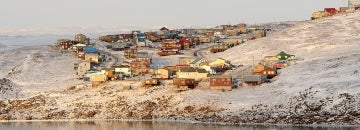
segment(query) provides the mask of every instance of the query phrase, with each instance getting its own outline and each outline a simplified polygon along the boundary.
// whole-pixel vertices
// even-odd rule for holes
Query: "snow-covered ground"
[[[18,48],[26,47],[31,46],[48,45],[53,44],[55,43],[57,39],[62,38],[73,39],[74,36],[72,35],[60,34],[62,35],[48,34],[44,34],[40,35],[0,35],[0,51],[10,50]]]
[[[209,59],[214,59],[219,57],[229,60],[235,64],[252,65],[253,61],[258,62],[266,55],[275,55],[281,51],[296,55],[297,59],[296,64],[281,70],[279,75],[270,83],[255,87],[241,87],[227,92],[208,90],[208,81],[203,81],[195,89],[178,93],[173,91],[173,85],[163,85],[148,89],[142,89],[140,81],[116,81],[95,86],[83,85],[73,86],[77,83],[72,66],[75,59],[70,55],[47,49],[47,47],[33,47],[14,50],[10,51],[0,52],[1,63],[0,77],[8,78],[19,87],[20,91],[29,92],[37,91],[41,93],[31,98],[15,99],[0,101],[0,119],[94,119],[165,119],[213,122],[250,123],[306,124],[339,124],[356,125],[360,124],[360,69],[360,12],[356,12],[312,21],[295,22],[295,25],[280,31],[273,32],[271,36],[248,42],[230,49],[224,52],[204,56]],[[153,57],[159,60],[154,62],[166,64],[176,62],[176,58],[171,57],[171,61],[165,61],[165,57]],[[128,90],[123,88],[130,85],[135,89]],[[167,84],[171,81],[163,81]]]

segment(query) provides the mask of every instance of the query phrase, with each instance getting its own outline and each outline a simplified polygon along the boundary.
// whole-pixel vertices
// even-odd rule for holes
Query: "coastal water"
[[[44,130],[42,129],[49,130],[275,130],[279,129],[284,130],[355,130],[360,129],[353,127],[301,127],[279,126],[275,126],[253,125],[226,125],[204,124],[198,124],[175,122],[162,122],[140,121],[33,121],[25,122],[22,121],[18,122],[0,122],[0,130]]]

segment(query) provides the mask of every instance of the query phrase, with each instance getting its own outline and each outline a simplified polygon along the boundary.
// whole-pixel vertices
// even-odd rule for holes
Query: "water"
[[[239,126],[233,125],[225,125],[203,124],[180,123],[178,122],[162,122],[140,121],[31,121],[27,122],[0,122],[0,130],[40,130],[44,129],[49,130],[275,130],[279,129],[284,130],[355,130],[359,128],[342,127],[344,128],[324,127],[287,127],[273,126],[251,125],[243,125]]]

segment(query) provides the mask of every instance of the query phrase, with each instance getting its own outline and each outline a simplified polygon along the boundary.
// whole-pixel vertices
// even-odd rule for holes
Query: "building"
[[[157,69],[152,77],[153,79],[166,80],[171,78],[172,74],[170,70],[166,69]]]
[[[173,85],[176,85],[177,86],[176,90],[180,91],[184,91],[189,89],[192,88],[190,89],[194,88],[196,83],[194,79],[188,79],[180,78],[177,78],[173,79]]]
[[[78,78],[83,78],[86,73],[91,69],[91,63],[88,61],[83,61],[79,63],[78,64],[76,68],[77,72],[76,70],[76,74],[80,77]]]
[[[208,61],[206,59],[199,57],[197,58],[191,62],[190,61],[190,65],[189,63],[190,67],[198,67],[202,65],[206,65],[204,64],[208,65]]]
[[[276,69],[260,64],[256,65],[255,65],[252,71],[254,73],[252,74],[259,75],[267,75],[267,79],[268,77],[269,79],[274,77],[278,74],[277,73]]]
[[[188,67],[183,67],[185,68],[181,68],[177,73],[177,78],[196,79],[194,80],[197,80],[206,79],[208,76],[208,72],[204,69],[200,68]]]
[[[264,61],[267,62],[275,62],[279,61],[279,57],[277,56],[265,56],[265,57]]]
[[[94,63],[98,63],[99,61],[99,55],[97,54],[90,53],[86,53],[85,56],[85,61],[91,62]]]
[[[210,77],[210,89],[223,90],[231,90],[233,85],[232,84],[232,76],[220,75],[216,75],[218,76],[214,76]]]
[[[194,57],[179,57],[179,61],[178,65],[190,65],[190,63],[196,59],[198,58]]]
[[[132,72],[130,66],[125,65],[122,65],[118,66],[113,66],[113,67],[115,71],[115,73],[119,73],[127,76],[131,76],[132,74]]]
[[[76,34],[75,37],[75,41],[76,41],[82,44],[86,44],[86,45],[90,44],[90,39],[85,36],[86,35],[80,34]]]
[[[291,55],[286,53],[283,51],[281,51],[278,55],[277,53],[277,58],[278,56],[279,60],[290,60],[288,61],[292,60],[295,60],[295,55]]]
[[[210,62],[209,65],[210,66],[218,68],[226,68],[230,66],[231,66],[230,61],[224,60],[226,59],[218,58],[215,60]]]

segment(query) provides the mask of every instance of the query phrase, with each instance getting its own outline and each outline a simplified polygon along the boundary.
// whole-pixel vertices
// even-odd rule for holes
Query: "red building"
[[[216,76],[214,76],[210,77],[210,89],[231,90],[232,88],[232,76],[220,75]]]

